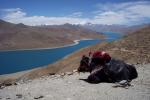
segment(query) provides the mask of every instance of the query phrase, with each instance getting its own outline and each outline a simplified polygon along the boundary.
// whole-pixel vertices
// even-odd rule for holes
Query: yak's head
[[[84,55],[83,54],[81,61],[80,60],[80,65],[78,69],[78,72],[89,72],[90,70],[89,64],[90,58]]]

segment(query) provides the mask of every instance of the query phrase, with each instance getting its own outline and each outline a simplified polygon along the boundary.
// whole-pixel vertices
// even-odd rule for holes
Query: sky
[[[0,19],[2,19],[9,22],[16,23],[23,23],[27,25],[59,25],[67,23],[74,24],[84,24],[88,23],[97,24],[105,24],[110,25],[114,24],[127,25],[134,25],[141,24],[150,23],[150,0],[0,0]]]

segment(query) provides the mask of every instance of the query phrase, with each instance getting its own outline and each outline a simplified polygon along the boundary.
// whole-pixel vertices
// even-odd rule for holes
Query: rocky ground
[[[120,87],[114,87],[118,85],[117,84],[111,83],[107,83],[91,84],[79,79],[85,79],[90,74],[88,73],[80,73],[80,74],[76,72],[72,73],[68,73],[59,75],[60,74],[54,75],[46,76],[32,80],[31,80],[24,82],[20,81],[16,83],[18,84],[6,87],[2,89],[0,89],[0,100],[32,100],[36,99],[43,100],[150,100],[150,64],[145,64],[147,65],[136,65],[136,67],[138,71],[139,77],[131,82],[131,86],[126,88]]]

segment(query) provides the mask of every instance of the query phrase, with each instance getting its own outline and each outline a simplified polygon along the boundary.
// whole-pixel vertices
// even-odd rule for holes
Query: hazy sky
[[[39,25],[43,24],[50,25],[57,24],[57,25],[66,23],[75,24],[83,24],[87,23],[100,24],[109,24],[107,25],[116,24],[131,25],[145,23],[149,23],[150,21],[150,1],[142,0],[0,0],[0,18],[7,21],[15,23],[23,23],[27,25]]]

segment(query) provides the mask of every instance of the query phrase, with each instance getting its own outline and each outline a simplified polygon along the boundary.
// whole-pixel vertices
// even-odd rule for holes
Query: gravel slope
[[[79,73],[75,73],[72,75],[64,75],[66,76],[59,75],[47,76],[29,81],[25,83],[21,83],[21,82],[16,85],[0,89],[0,100],[36,100],[34,99],[43,100],[150,100],[150,64],[145,64],[147,65],[138,65],[136,66],[138,70],[139,76],[139,77],[131,82],[132,86],[127,88],[117,87],[119,88],[114,88],[113,86],[117,85],[115,84],[110,83],[90,84],[88,83],[78,79],[83,79],[88,77],[89,73],[83,73],[77,74]]]

